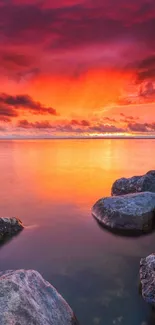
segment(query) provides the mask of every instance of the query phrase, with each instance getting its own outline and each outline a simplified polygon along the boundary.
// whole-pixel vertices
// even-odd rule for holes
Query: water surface
[[[155,140],[60,140],[0,141],[0,215],[4,217],[19,216],[26,226],[25,230],[12,240],[0,247],[0,270],[25,268],[38,270],[44,278],[51,282],[65,298],[74,310],[81,325],[110,325],[114,324],[131,325],[154,325],[155,317],[149,308],[143,301],[138,292],[139,276],[139,259],[155,251],[155,233],[139,238],[120,237],[101,229],[91,215],[90,209],[97,199],[103,196],[110,195],[111,185],[116,178],[143,174],[149,170],[155,169]]]

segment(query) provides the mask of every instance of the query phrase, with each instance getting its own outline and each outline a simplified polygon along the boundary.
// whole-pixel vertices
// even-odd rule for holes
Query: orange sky
[[[150,0],[150,8],[142,15],[144,0],[131,3],[127,12],[123,1],[119,0],[116,9],[115,0],[110,0],[108,7],[106,2],[98,0],[94,5],[91,0],[71,2],[63,0],[55,2],[46,1],[43,6],[36,0],[31,1],[25,0],[21,2],[10,0],[9,8],[5,0],[0,1],[1,8],[0,15],[2,27],[3,41],[0,45],[0,69],[1,73],[0,80],[0,137],[40,136],[50,137],[65,136],[82,136],[112,134],[142,134],[149,135],[155,133],[155,94],[154,81],[155,61],[154,48],[149,29],[150,20],[154,18],[155,8],[154,3]],[[20,16],[21,20],[16,19]],[[77,20],[77,11],[79,15]]]

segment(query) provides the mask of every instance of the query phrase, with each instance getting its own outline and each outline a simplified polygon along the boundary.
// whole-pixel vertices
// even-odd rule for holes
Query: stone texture
[[[108,228],[114,231],[115,230],[142,232],[148,232],[152,230],[155,216],[155,193],[149,192],[144,192],[142,193],[138,193],[119,196],[108,197],[102,198],[96,202],[92,209],[92,213],[95,218],[103,225]]]
[[[16,271],[6,271],[0,273],[0,324],[3,325],[77,325],[77,322],[73,313],[70,307],[66,302],[51,284],[44,280],[41,275],[37,272],[33,270],[18,270]]]
[[[146,302],[150,304],[151,306],[155,308],[155,255],[154,253],[144,258],[143,257],[140,261],[140,274],[141,290],[142,296]]]
[[[24,228],[22,222],[17,218],[0,218],[0,240],[2,240],[6,237],[10,237],[14,235],[20,231]]]
[[[122,195],[132,193],[149,191],[150,192],[155,192],[155,170],[154,170],[147,172],[145,175],[141,176],[134,176],[130,178],[121,178],[115,181],[113,185],[112,184],[112,188],[111,192],[112,196],[118,195]]]

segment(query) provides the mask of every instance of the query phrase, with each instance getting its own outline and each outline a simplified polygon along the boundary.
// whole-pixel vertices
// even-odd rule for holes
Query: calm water
[[[155,234],[139,238],[128,238],[116,236],[100,228],[91,215],[90,209],[97,199],[110,193],[112,182],[118,177],[144,173],[151,169],[155,169],[155,140],[49,140],[45,141],[0,141],[0,216],[19,216],[27,227],[20,235],[0,247],[0,270],[8,269],[29,268],[38,270],[45,278],[53,284],[69,303],[75,312],[81,325],[111,325],[115,324],[130,325],[151,325],[155,324],[155,318],[148,307],[143,301],[138,292],[139,276],[139,262],[140,258],[155,251]]]

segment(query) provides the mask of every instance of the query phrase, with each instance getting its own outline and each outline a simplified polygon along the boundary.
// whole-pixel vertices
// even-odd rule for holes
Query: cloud
[[[127,123],[131,123],[132,121],[132,123],[140,119],[138,118],[140,117],[135,116],[131,116],[125,115],[125,114],[121,112],[120,115],[120,116],[124,117],[119,120],[122,122]]]
[[[140,87],[139,96],[145,98],[147,100],[154,100],[155,98],[155,90],[154,85],[152,81],[147,81],[149,82],[143,83],[145,84]]]
[[[103,117],[103,120],[110,122],[114,122],[115,124],[116,120],[116,119],[108,117]]]
[[[155,40],[154,36],[155,24],[155,2],[151,0],[132,0],[128,1],[120,0],[111,0],[107,1],[99,0],[21,0],[0,0],[0,27],[1,31],[0,46],[0,73],[2,81],[0,99],[0,121],[17,123],[17,119],[20,119],[18,128],[24,129],[48,129],[52,132],[92,132],[124,132],[129,124],[129,129],[137,129],[150,130],[151,126],[139,123],[138,118],[129,115],[134,115],[134,105],[155,102]],[[27,94],[35,94],[35,99],[44,98],[61,111],[61,116],[66,120],[52,122],[39,120],[51,116],[59,116],[54,107],[47,107],[39,101],[35,100]],[[34,116],[27,120],[23,119],[31,114],[42,115],[37,122],[33,122]],[[88,120],[93,116],[101,116],[102,112],[108,115],[97,121]],[[123,110],[127,107],[128,114],[120,116],[114,112]],[[18,95],[23,89],[26,94]],[[128,84],[133,82],[133,87],[129,88]],[[131,113],[128,111],[132,105]]]
[[[53,115],[57,115],[57,113],[55,109],[51,107],[46,107],[44,106],[40,103],[33,100],[30,96],[26,95],[10,95],[4,93],[0,94],[0,105],[4,105],[0,109],[1,113],[0,114],[6,116],[7,115],[14,117],[18,116],[19,114],[18,109],[23,109],[21,110],[29,111],[33,114],[35,114],[39,115],[39,114],[43,115],[48,114]]]
[[[129,123],[128,125],[128,129],[131,131],[136,132],[148,132],[147,124],[145,123]]]
[[[4,122],[9,122],[12,120],[10,119],[18,116],[18,114],[14,108],[4,105],[4,103],[1,103],[1,100],[0,103],[0,120]]]
[[[145,80],[137,87],[136,83],[134,86],[135,87],[133,93],[127,93],[123,96],[125,97],[121,96],[117,101],[117,104],[121,106],[125,106],[141,104],[148,103],[153,103],[155,100],[155,81],[149,80]]]
[[[96,125],[94,125],[89,128],[89,132],[98,133],[122,133],[123,131],[123,134],[126,130],[124,128],[118,127],[114,125],[109,124],[105,125],[107,124],[99,124],[95,126]]]
[[[20,120],[17,125],[18,127],[26,129],[32,129],[30,128],[39,129],[46,129],[53,128],[53,126],[48,122],[50,121],[37,121],[33,123],[31,122],[26,121],[28,120]]]
[[[6,123],[10,123],[11,122],[11,118],[4,116],[6,115],[1,115],[1,112],[0,114],[0,121]]]
[[[57,124],[55,123],[52,124],[48,121],[44,121],[38,122],[40,121],[33,122],[33,123],[26,120],[20,120],[17,125],[19,128],[30,129],[49,129],[54,132],[58,132],[77,133],[109,133],[107,132],[114,133],[118,133],[126,131],[123,128],[117,127],[113,125],[98,123],[94,124],[86,121],[84,120],[81,121],[75,120],[68,121],[61,123],[57,122]],[[76,121],[76,123],[72,122]],[[85,121],[84,123],[82,122]]]
[[[130,60],[143,59],[145,54],[149,56],[151,51],[155,50],[154,32],[155,22],[155,5],[153,0],[148,1],[142,0],[130,1],[130,4],[121,0],[97,1],[85,0],[65,1],[61,0],[45,1],[25,0],[21,1],[17,0],[1,1],[0,19],[2,37],[0,43],[2,55],[2,61],[9,73],[9,65],[14,71],[17,69],[19,73],[28,73],[27,71],[45,72],[56,70],[63,70],[67,64],[68,70],[73,69],[78,74],[79,70],[83,70],[97,65],[102,66],[115,66],[119,63],[123,68]]]
[[[7,52],[5,51],[0,53],[0,59],[4,66],[5,65],[13,69],[13,68],[17,67],[21,67],[26,68],[30,66],[32,62],[32,60],[30,56],[18,53],[12,52]]]
[[[6,130],[6,128],[2,126],[0,126],[0,132],[5,132]]]
[[[137,75],[136,82],[138,83],[142,83],[142,82],[151,78],[151,79],[155,77],[155,55],[151,55],[141,61],[138,65],[137,71]]]
[[[130,131],[139,132],[154,132],[155,130],[155,122],[151,123],[130,123],[128,124],[128,128]]]
[[[86,120],[78,120],[72,119],[74,120],[71,120],[70,124],[73,125],[87,126],[91,125],[90,124],[90,122]]]
[[[37,63],[37,57],[29,54],[26,50],[23,49],[23,50],[18,47],[15,50],[10,44],[6,45],[4,50],[4,46],[0,44],[0,71],[1,75],[7,75],[19,82],[22,78],[37,77],[40,72],[40,70]]]

